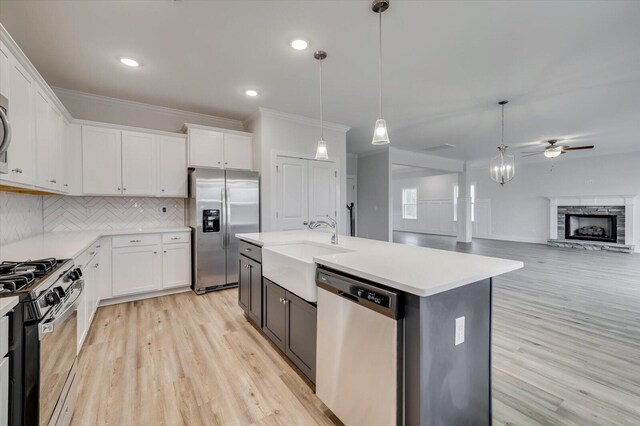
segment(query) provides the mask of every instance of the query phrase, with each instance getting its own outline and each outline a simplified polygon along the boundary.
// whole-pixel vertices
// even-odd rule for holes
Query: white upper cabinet
[[[121,131],[116,129],[82,126],[82,163],[83,193],[90,195],[120,195],[122,191],[122,154]]]
[[[199,129],[189,129],[189,167],[196,167],[222,168],[223,158],[223,133],[219,132]]]
[[[0,41],[0,94],[1,94],[9,99],[9,82],[10,58],[11,56],[6,46]]]
[[[56,191],[68,191],[68,185],[66,176],[67,172],[65,150],[64,119],[57,108],[41,88],[36,85],[35,96],[35,143],[36,165],[36,176],[34,184],[39,187]]]
[[[157,165],[156,158],[157,154],[156,145],[156,135],[138,132],[122,131],[122,194],[130,196],[152,196],[156,195],[156,169]]]
[[[158,151],[159,155],[158,168],[158,196],[187,197],[187,173],[186,150],[186,142],[184,137],[158,136]]]
[[[233,134],[224,134],[223,154],[224,160],[224,167],[231,169],[241,169],[252,170],[252,137],[247,135]]]
[[[35,127],[34,123],[35,113],[33,106],[34,81],[21,64],[10,55],[9,60],[9,114],[12,131],[12,139],[7,153],[8,159],[9,174],[1,177],[11,181],[23,184],[33,184],[35,177]]]
[[[205,128],[187,124],[188,132],[188,167],[222,168],[251,170],[253,161],[252,154],[252,135],[247,133],[214,128]]]

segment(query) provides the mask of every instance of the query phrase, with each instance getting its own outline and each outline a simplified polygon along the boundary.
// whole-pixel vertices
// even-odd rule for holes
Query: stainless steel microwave
[[[0,174],[4,174],[8,173],[7,152],[11,139],[11,134],[10,125],[8,119],[8,99],[0,94]]]

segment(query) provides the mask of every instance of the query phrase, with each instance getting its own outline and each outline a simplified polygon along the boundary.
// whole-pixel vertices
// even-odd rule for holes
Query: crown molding
[[[241,131],[244,129],[242,121],[193,112],[177,109],[133,101],[120,99],[57,87],[52,87],[53,91],[58,97],[82,100],[98,103],[105,105],[109,105],[166,114],[182,118],[186,122],[194,121],[194,118],[207,124],[208,126]]]
[[[282,119],[302,124],[320,127],[320,120],[303,116],[261,107],[259,107],[257,111],[252,114],[244,121],[245,123],[254,120],[260,116],[264,116]],[[324,128],[331,130],[338,131],[346,133],[352,127],[341,124],[323,121]]]

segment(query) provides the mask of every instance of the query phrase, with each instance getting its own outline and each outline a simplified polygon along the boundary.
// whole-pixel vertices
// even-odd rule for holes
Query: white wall
[[[393,229],[399,230],[450,235],[456,235],[456,224],[453,220],[453,187],[458,181],[458,173],[453,173],[423,177],[406,176],[402,173],[394,173],[392,183]],[[418,198],[417,219],[402,219],[402,190],[407,188],[416,188],[418,192]]]
[[[272,231],[277,229],[276,219],[277,197],[276,157],[278,154],[310,159],[314,159],[320,132],[319,120],[313,119],[261,108],[258,112],[248,119],[244,124],[247,131],[254,133],[254,165],[261,175],[261,223],[262,231]],[[347,163],[346,140],[346,133],[350,127],[332,123],[325,123],[324,134],[330,160],[338,162],[338,179],[339,183],[338,200],[338,206],[346,205],[346,167]],[[346,215],[344,209],[339,209],[339,229],[341,233],[345,233],[346,227]]]
[[[549,232],[549,203],[548,196],[597,195],[619,195],[640,194],[640,151],[622,154],[577,158],[581,154],[567,154],[558,159],[526,164],[516,162],[516,177],[503,187],[491,180],[489,176],[488,167],[474,168],[469,171],[472,182],[476,182],[478,203],[489,205],[488,212],[482,213],[476,209],[477,218],[476,222],[485,220],[486,214],[489,228],[486,236],[490,238],[545,243]],[[638,227],[637,216],[635,222]]]
[[[356,154],[348,153],[347,156],[347,163],[346,172],[348,176],[357,176],[358,168],[358,157]]]
[[[391,214],[390,191],[391,172],[389,150],[385,149],[376,152],[358,156],[357,180],[358,184],[357,205],[357,231],[359,237],[386,241],[390,241],[391,225],[390,218]]]
[[[94,121],[129,126],[174,132],[180,131],[185,123],[190,123],[236,130],[243,130],[243,126],[241,121],[180,110],[153,105],[107,97],[59,88],[54,88],[54,91],[74,119]]]

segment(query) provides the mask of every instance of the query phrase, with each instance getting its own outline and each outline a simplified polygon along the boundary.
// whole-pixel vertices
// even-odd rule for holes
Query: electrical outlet
[[[464,316],[455,319],[455,344],[456,346],[460,344],[464,343],[465,337],[465,318]]]
[[[162,207],[162,212],[165,213],[167,212],[167,208],[166,207]]]

